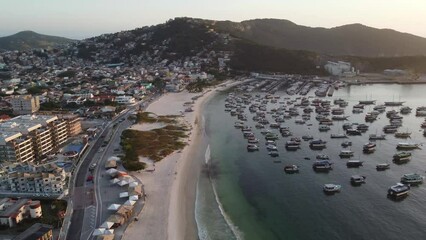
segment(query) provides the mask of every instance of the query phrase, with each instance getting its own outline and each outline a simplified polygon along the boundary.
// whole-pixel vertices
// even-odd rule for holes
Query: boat
[[[313,166],[314,171],[322,171],[329,172],[327,171],[332,170],[332,163],[328,160],[318,160],[314,162],[312,168]]]
[[[265,145],[272,145],[276,146],[276,142],[273,140],[267,140],[265,143]]]
[[[376,166],[376,170],[378,171],[382,171],[386,170],[390,168],[390,164],[388,163],[380,163],[382,164],[377,164]]]
[[[364,105],[374,105],[376,101],[377,100],[361,100],[360,99],[359,104]]]
[[[266,148],[268,151],[278,151],[277,147],[274,145],[267,145]]]
[[[394,160],[400,159],[407,158],[411,157],[412,154],[409,152],[400,152],[393,155],[393,157]]]
[[[245,138],[251,138],[255,137],[254,133],[250,132],[243,132],[244,139]]]
[[[341,143],[341,146],[345,148],[351,146],[352,146],[352,142],[350,141],[345,141]]]
[[[341,188],[341,185],[333,184],[324,184],[323,189],[324,192],[327,193],[331,194],[333,193],[340,192]]]
[[[400,108],[400,113],[403,114],[407,114],[411,113],[412,110],[413,109],[407,106],[405,106]]]
[[[259,146],[255,144],[248,144],[247,146],[247,150],[250,152],[254,151],[258,151],[259,150]]]
[[[357,160],[349,160],[346,164],[348,168],[357,168],[363,165],[363,161]]]
[[[320,125],[319,127],[319,131],[322,132],[330,130],[330,127],[327,125]]]
[[[269,151],[268,154],[269,155],[272,157],[278,157],[279,155],[278,151]]]
[[[268,140],[275,140],[279,139],[278,135],[274,133],[270,133],[272,132],[268,133],[265,135],[265,139]]]
[[[298,173],[299,173],[299,169],[297,165],[288,165],[284,167],[284,172],[289,174]]]
[[[347,138],[347,135],[343,133],[339,134],[331,134],[330,138]]]
[[[370,134],[369,139],[370,140],[384,140],[386,139],[386,135],[384,134]]]
[[[315,140],[311,140],[310,143],[310,147],[314,149],[321,149],[326,148],[326,141],[320,140],[322,139],[319,139]]]
[[[405,197],[407,196],[410,189],[410,186],[405,184],[400,183],[396,183],[398,184],[391,186],[388,190],[388,196],[395,198],[400,198]]]
[[[244,122],[240,121],[238,121],[234,123],[234,127],[237,128],[243,128],[244,126]]]
[[[259,142],[259,139],[255,138],[250,138],[249,140],[248,138],[248,143],[254,144]]]
[[[364,124],[359,124],[356,129],[362,132],[364,132],[368,131],[369,127],[368,125]]]
[[[354,153],[353,151],[349,150],[341,150],[341,152],[339,154],[340,158],[349,158],[353,157]]]
[[[376,144],[372,142],[370,142],[363,145],[363,152],[366,153],[371,153],[375,151],[376,149]]]
[[[397,138],[410,138],[411,134],[411,132],[396,132],[394,136]]]
[[[366,182],[365,181],[366,177],[364,176],[357,175],[353,175],[352,177],[351,175],[350,181],[352,185],[356,185],[357,186],[362,184]]]
[[[318,154],[316,157],[317,160],[329,160],[330,159],[328,155],[324,154]]]
[[[384,102],[384,105],[387,106],[401,106],[406,102],[400,101],[390,101],[388,102]]]
[[[401,178],[401,183],[413,185],[419,184],[423,183],[424,178],[425,177],[415,173],[412,173],[408,174],[404,174]]]
[[[308,141],[313,139],[315,138],[311,135],[306,135],[302,136],[302,138],[304,141]]]
[[[411,150],[418,149],[421,147],[419,147],[420,145],[419,144],[411,143],[399,143],[396,148],[398,149],[396,150]]]
[[[360,131],[356,129],[347,129],[346,132],[347,135],[354,136],[363,134],[360,132],[362,131]]]

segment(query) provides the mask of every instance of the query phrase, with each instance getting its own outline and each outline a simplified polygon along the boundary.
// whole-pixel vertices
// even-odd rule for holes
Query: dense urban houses
[[[0,225],[11,227],[13,227],[20,223],[23,220],[29,218],[38,218],[42,217],[42,210],[41,206],[40,201],[35,201],[28,199],[17,199],[17,200],[9,198],[0,199]]]

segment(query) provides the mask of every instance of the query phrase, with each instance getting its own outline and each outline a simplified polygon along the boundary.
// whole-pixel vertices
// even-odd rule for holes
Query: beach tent
[[[123,192],[119,194],[120,199],[121,198],[124,198],[129,196],[129,193],[127,192]]]
[[[110,175],[113,175],[119,171],[113,168],[111,168],[107,170],[106,173]]]
[[[105,229],[104,235],[110,235],[114,234],[114,229],[107,229],[106,231]]]
[[[136,201],[140,198],[136,195],[133,195],[129,197],[129,200]]]
[[[118,210],[121,205],[119,204],[111,204],[108,208],[108,210]]]
[[[137,202],[132,200],[128,200],[123,204],[126,206],[132,206]]]
[[[101,228],[109,229],[115,224],[113,222],[109,222],[107,221],[103,223],[100,227]],[[103,233],[106,234],[106,232]]]
[[[138,184],[138,182],[134,181],[130,183],[129,186],[130,187],[136,187]]]
[[[115,178],[110,181],[110,182],[114,184],[120,182],[120,180],[116,178]]]
[[[96,236],[103,235],[106,229],[104,228],[97,228],[99,229],[95,229],[93,233],[93,236]]]

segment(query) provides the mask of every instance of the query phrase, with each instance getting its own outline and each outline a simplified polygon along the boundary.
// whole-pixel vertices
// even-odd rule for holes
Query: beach
[[[195,220],[195,210],[196,188],[200,171],[202,165],[202,161],[196,161],[190,157],[194,152],[198,150],[197,143],[204,133],[202,121],[202,110],[205,103],[219,90],[224,90],[241,82],[226,83],[222,84],[218,87],[205,90],[203,93],[189,93],[185,91],[178,93],[167,93],[154,102],[149,105],[146,111],[154,113],[158,115],[183,115],[182,121],[192,129],[187,140],[188,145],[181,151],[175,152],[155,164],[146,159],[141,158],[140,160],[148,163],[147,169],[151,171],[143,171],[139,173],[133,173],[133,175],[142,181],[147,197],[144,208],[139,215],[139,221],[131,223],[125,233],[122,239],[138,239],[142,236],[146,239],[160,239],[187,240],[198,239],[197,232],[197,226]],[[143,126],[143,124],[133,126],[131,129],[146,130],[162,126],[156,125]],[[184,103],[192,102],[191,97],[200,96],[192,105],[192,112],[184,112],[188,106],[184,106]]]

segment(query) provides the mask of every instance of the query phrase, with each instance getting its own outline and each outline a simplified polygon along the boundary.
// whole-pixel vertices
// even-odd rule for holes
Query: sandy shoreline
[[[143,236],[144,239],[153,239],[194,240],[198,239],[197,232],[197,226],[195,220],[195,210],[196,188],[202,163],[198,161],[192,161],[190,157],[197,149],[197,140],[202,137],[204,127],[201,123],[202,111],[204,104],[218,92],[215,90],[223,90],[242,82],[228,82],[226,86],[218,87],[211,89],[205,91],[202,97],[195,101],[193,105],[193,112],[185,112],[183,119],[186,124],[192,126],[192,130],[188,140],[188,145],[180,152],[176,152],[170,155],[153,166],[147,167],[156,171],[150,172],[133,173],[133,175],[142,181],[147,197],[146,204],[143,210],[140,214],[138,222],[133,222],[127,229],[122,239],[139,239]],[[183,92],[179,93],[170,93],[166,94],[156,101],[150,104],[146,111],[152,112],[158,115],[180,115],[187,108],[184,103],[193,101],[190,99],[201,94]],[[138,125],[131,128],[143,130],[149,129],[149,126]]]

